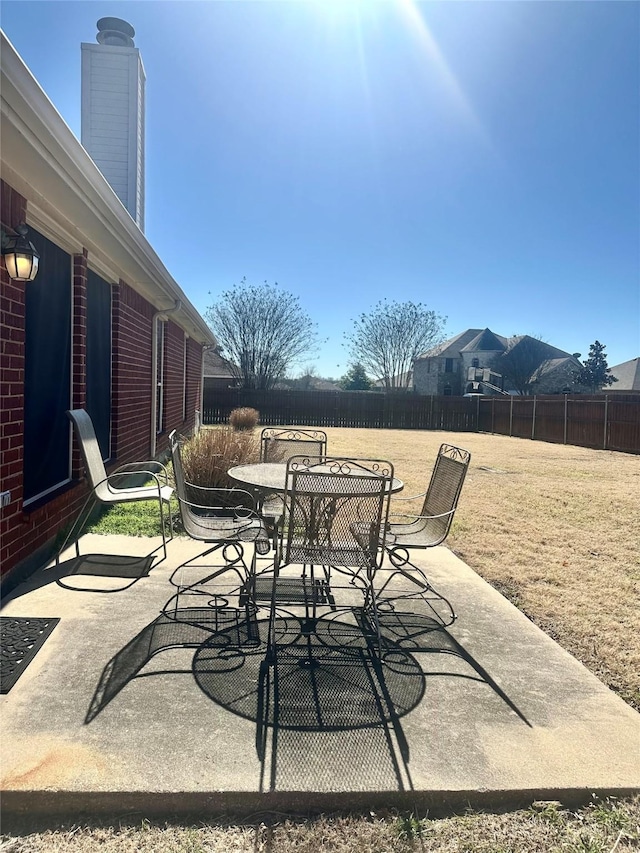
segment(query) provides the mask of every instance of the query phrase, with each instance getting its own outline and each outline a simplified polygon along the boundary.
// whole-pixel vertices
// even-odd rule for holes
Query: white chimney
[[[82,43],[82,69],[81,142],[141,230],[144,230],[144,144],[145,74],[140,54],[133,41],[135,32],[132,26],[122,19],[107,17],[97,21],[97,44]]]

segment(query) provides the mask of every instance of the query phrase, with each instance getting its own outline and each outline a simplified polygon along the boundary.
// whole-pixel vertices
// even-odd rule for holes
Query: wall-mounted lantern
[[[21,281],[33,281],[37,274],[40,254],[26,236],[28,230],[26,225],[22,224],[17,226],[15,235],[9,235],[2,231],[1,236],[2,246],[1,250],[4,257],[5,265],[10,278]]]

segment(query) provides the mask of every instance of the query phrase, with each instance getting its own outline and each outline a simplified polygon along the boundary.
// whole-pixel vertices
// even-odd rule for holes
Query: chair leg
[[[370,622],[372,621],[375,635],[375,640],[376,652],[372,655],[374,663],[382,664],[382,641],[377,604],[377,598],[374,586],[374,571],[367,570],[367,586],[365,592],[365,598],[364,609]]]
[[[387,553],[394,568],[389,573],[387,578],[376,594],[377,600],[382,600],[384,594],[395,577],[400,576],[415,586],[417,589],[390,594],[386,600],[394,602],[407,601],[418,599],[422,600],[442,627],[449,627],[457,618],[451,602],[434,588],[421,568],[410,562],[406,549],[402,549],[402,553],[397,549],[388,549]]]
[[[163,543],[163,549],[164,559],[167,559],[167,549],[166,540],[165,521],[164,504],[165,502],[161,496],[159,498],[159,503],[161,527],[161,531]],[[170,503],[167,501],[167,507],[169,523],[170,539],[173,539],[173,530],[172,517]]]
[[[60,561],[60,557],[66,548],[70,541],[74,541],[76,552],[76,556],[80,557],[79,544],[79,540],[83,530],[90,517],[93,510],[97,504],[93,491],[91,492],[82,507],[79,514],[69,530],[62,544],[57,551],[55,557],[55,565],[59,567]]]

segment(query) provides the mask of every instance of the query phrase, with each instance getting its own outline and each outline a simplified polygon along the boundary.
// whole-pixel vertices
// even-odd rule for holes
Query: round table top
[[[286,473],[287,467],[286,463],[274,463],[262,462],[235,466],[228,470],[228,476],[241,484],[260,491],[271,492],[284,492],[286,488]],[[402,480],[394,477],[390,492],[395,493],[403,490],[404,484]]]

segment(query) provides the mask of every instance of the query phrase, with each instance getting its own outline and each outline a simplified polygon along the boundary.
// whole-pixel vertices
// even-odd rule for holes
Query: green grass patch
[[[86,528],[85,532],[103,535],[124,535],[146,537],[161,536],[161,527],[159,506],[156,500],[116,504],[104,509]],[[171,512],[175,523],[180,516],[179,503],[174,494],[171,500]],[[148,486],[157,485],[151,478],[143,485]],[[170,483],[172,476],[172,467],[167,467]],[[165,521],[168,526],[167,508],[165,503]],[[164,478],[160,481],[164,485]]]
[[[158,501],[140,501],[133,503],[114,505],[103,512],[99,519],[86,528],[86,532],[104,535],[116,535],[143,536],[153,537],[161,535],[161,528]],[[172,513],[179,514],[179,509],[177,501],[172,500],[171,505]]]

